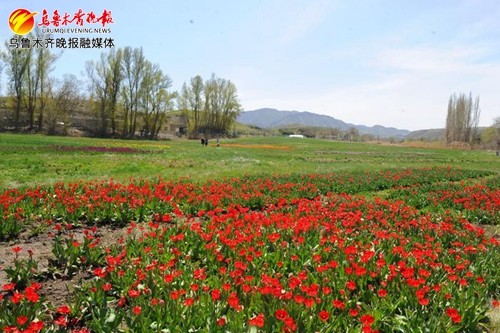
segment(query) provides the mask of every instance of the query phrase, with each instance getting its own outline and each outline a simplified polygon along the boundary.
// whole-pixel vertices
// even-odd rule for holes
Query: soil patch
[[[21,235],[18,239],[7,242],[0,243],[0,286],[10,283],[8,276],[4,269],[15,266],[16,260],[27,260],[31,256],[38,264],[38,271],[42,285],[40,295],[45,297],[54,306],[59,306],[70,302],[76,286],[92,278],[92,274],[86,270],[81,270],[70,276],[54,275],[49,274],[49,263],[54,257],[52,250],[52,233],[48,231],[31,238],[27,233]],[[100,246],[107,247],[117,243],[119,239],[130,236],[129,227],[114,228],[109,226],[102,226],[97,229],[95,236],[100,238]],[[70,230],[66,230],[62,233],[69,237],[70,232],[74,239],[81,242],[85,236],[83,227]],[[140,232],[140,228],[134,228],[132,235],[136,235]]]

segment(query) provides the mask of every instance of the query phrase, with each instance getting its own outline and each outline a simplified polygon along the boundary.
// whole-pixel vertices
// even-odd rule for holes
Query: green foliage
[[[492,126],[487,128],[481,132],[481,145],[486,148],[495,149],[497,144],[496,139],[497,141],[497,130],[496,128]]]
[[[27,287],[30,281],[36,278],[38,273],[38,265],[37,261],[33,259],[31,251],[29,254],[29,258],[27,259],[18,258],[16,253],[16,257],[13,267],[6,267],[5,271],[11,283],[15,283],[18,289],[23,289]]]
[[[197,138],[201,136],[223,136],[230,135],[235,121],[242,108],[237,96],[237,90],[235,84],[229,80],[219,78],[212,74],[211,78],[204,81],[199,75],[192,78],[189,86],[184,83],[179,98],[179,105],[181,110],[187,115],[189,122],[190,137]]]
[[[472,144],[478,142],[478,136],[477,129],[479,122],[480,113],[479,102],[479,96],[473,100],[471,93],[468,97],[464,94],[460,94],[457,97],[454,93],[449,100],[446,121],[445,136],[448,143],[457,142],[468,143]]]
[[[459,167],[469,169],[486,169],[494,171],[500,170],[500,159],[490,153],[481,151],[441,149],[432,149],[307,139],[303,140],[293,140],[289,138],[266,137],[231,139],[221,139],[221,145],[218,150],[213,140],[208,147],[201,146],[198,140],[191,141],[187,140],[161,141],[154,142],[137,140],[132,141],[24,135],[0,134],[0,190],[7,188],[38,185],[48,185],[62,181],[109,179],[111,177],[117,181],[126,182],[131,178],[140,178],[189,179],[193,181],[201,181],[246,175],[268,175],[288,173],[322,173],[361,170],[365,171],[398,168],[445,166]],[[125,153],[106,151],[101,152],[84,150],[64,151],[55,147],[81,147],[131,148],[137,152]]]

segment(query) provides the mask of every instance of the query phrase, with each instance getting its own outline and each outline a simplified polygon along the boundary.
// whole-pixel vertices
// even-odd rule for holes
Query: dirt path
[[[14,267],[16,260],[28,260],[31,252],[31,258],[38,263],[37,273],[43,276],[42,283],[42,288],[40,294],[46,297],[49,302],[54,306],[58,306],[69,302],[75,286],[92,277],[87,271],[80,271],[71,276],[52,276],[48,273],[50,265],[50,260],[55,258],[52,252],[52,233],[48,231],[31,238],[26,234],[21,234],[18,239],[0,243],[0,287],[11,282],[5,270],[7,267]],[[100,246],[106,247],[117,243],[120,238],[129,236],[128,227],[116,228],[112,228],[108,226],[104,226],[97,229],[95,236],[101,238]],[[78,228],[73,230],[63,232],[69,237],[70,231],[76,241],[82,241],[84,237],[84,228]],[[136,230],[133,234],[137,234]]]

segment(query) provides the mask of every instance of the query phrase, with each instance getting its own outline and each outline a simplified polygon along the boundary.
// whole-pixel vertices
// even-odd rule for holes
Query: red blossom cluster
[[[66,241],[63,222],[51,222],[55,229],[54,250],[58,262],[71,266],[89,267],[94,277],[75,291],[74,303],[47,311],[38,293],[40,285],[32,282],[25,289],[14,283],[5,284],[0,292],[0,305],[17,316],[1,317],[0,330],[7,332],[31,332],[37,325],[49,332],[64,329],[73,332],[84,332],[105,322],[109,330],[153,331],[248,331],[253,327],[264,332],[340,332],[354,329],[363,332],[426,331],[459,331],[479,326],[486,309],[497,303],[499,279],[495,264],[500,255],[500,245],[497,239],[485,236],[484,230],[451,214],[437,215],[421,211],[401,200],[370,199],[331,192],[327,181],[336,178],[330,175],[310,175],[284,181],[277,178],[212,181],[201,185],[184,182],[148,182],[124,185],[112,182],[85,184],[57,184],[52,188],[12,190],[0,197],[5,213],[23,218],[40,211],[29,208],[42,206],[52,213],[66,211],[66,234],[78,224],[90,223],[91,212],[116,217],[119,211],[127,218],[129,236],[107,247],[96,239],[98,227],[85,231],[85,239],[78,241],[68,234]],[[386,172],[381,179],[390,188],[410,171],[399,174]],[[350,175],[341,179],[349,186],[364,182]],[[14,247],[12,251],[19,253],[23,248]]]

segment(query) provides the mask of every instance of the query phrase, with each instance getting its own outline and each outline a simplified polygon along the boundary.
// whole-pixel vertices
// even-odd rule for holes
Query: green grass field
[[[291,173],[322,173],[336,171],[377,170],[391,168],[445,166],[500,171],[500,159],[491,152],[475,150],[434,149],[378,144],[339,142],[325,140],[269,137],[230,139],[221,139],[221,147],[217,148],[215,140],[211,140],[209,147],[204,147],[196,140],[150,141],[131,141],[84,138],[52,137],[34,135],[0,134],[0,189],[39,184],[113,178],[119,181],[127,181],[131,178],[146,178],[161,177],[165,179],[189,178],[194,181],[203,181],[216,178],[237,177],[244,175],[265,175]]]

